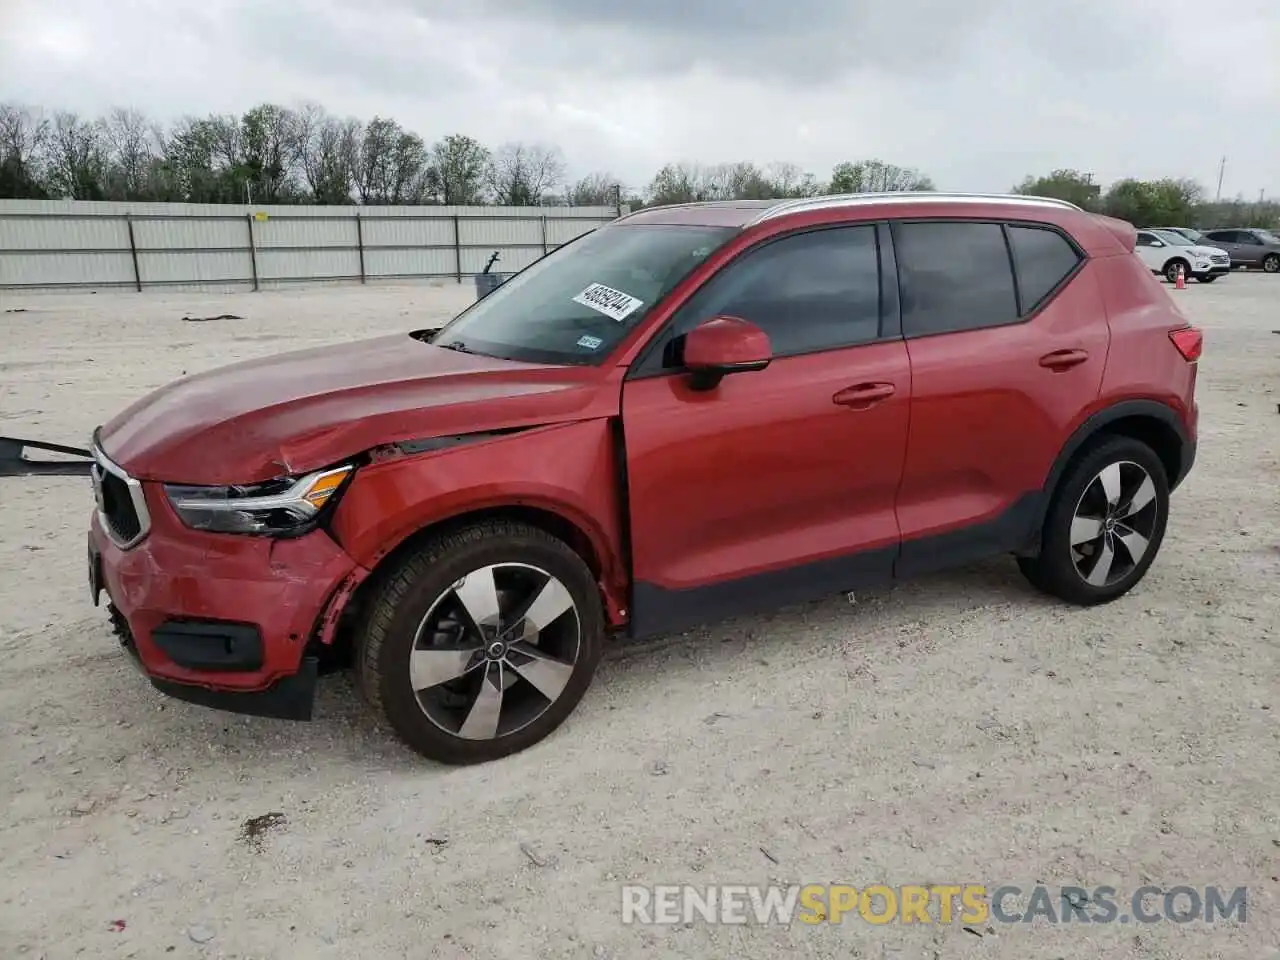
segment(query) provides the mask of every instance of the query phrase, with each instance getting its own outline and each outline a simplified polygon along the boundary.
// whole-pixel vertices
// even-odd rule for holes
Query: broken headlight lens
[[[309,528],[323,507],[337,495],[354,468],[349,465],[296,477],[282,478],[252,485],[204,486],[165,484],[165,491],[169,501],[184,523],[195,529],[213,532],[280,536],[303,532]]]

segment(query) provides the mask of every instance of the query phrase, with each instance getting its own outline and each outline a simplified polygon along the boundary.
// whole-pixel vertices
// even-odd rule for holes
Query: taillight
[[[1197,362],[1201,355],[1203,346],[1203,332],[1197,328],[1189,326],[1169,332],[1169,336],[1174,345],[1187,362]]]

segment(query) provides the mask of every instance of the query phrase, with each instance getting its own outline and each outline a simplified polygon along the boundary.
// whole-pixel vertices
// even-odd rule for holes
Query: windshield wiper
[[[448,344],[438,344],[442,348],[470,354],[474,354],[476,352],[466,347],[464,343],[456,341]]]

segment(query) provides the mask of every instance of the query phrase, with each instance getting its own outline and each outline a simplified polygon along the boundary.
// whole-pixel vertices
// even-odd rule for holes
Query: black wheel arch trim
[[[1185,426],[1175,410],[1163,402],[1151,400],[1130,400],[1116,403],[1093,414],[1076,429],[1064,445],[1052,467],[1043,489],[1047,499],[1057,487],[1071,460],[1087,442],[1111,424],[1123,419],[1138,417],[1155,419],[1173,430],[1180,443],[1178,470],[1168,478],[1171,491],[1184,479],[1194,461],[1195,443],[1189,439]]]

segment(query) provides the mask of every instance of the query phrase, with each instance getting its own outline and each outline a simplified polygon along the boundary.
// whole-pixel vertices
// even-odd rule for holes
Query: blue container
[[[475,280],[476,296],[477,300],[481,299],[496,290],[510,275],[494,272],[475,274]]]

